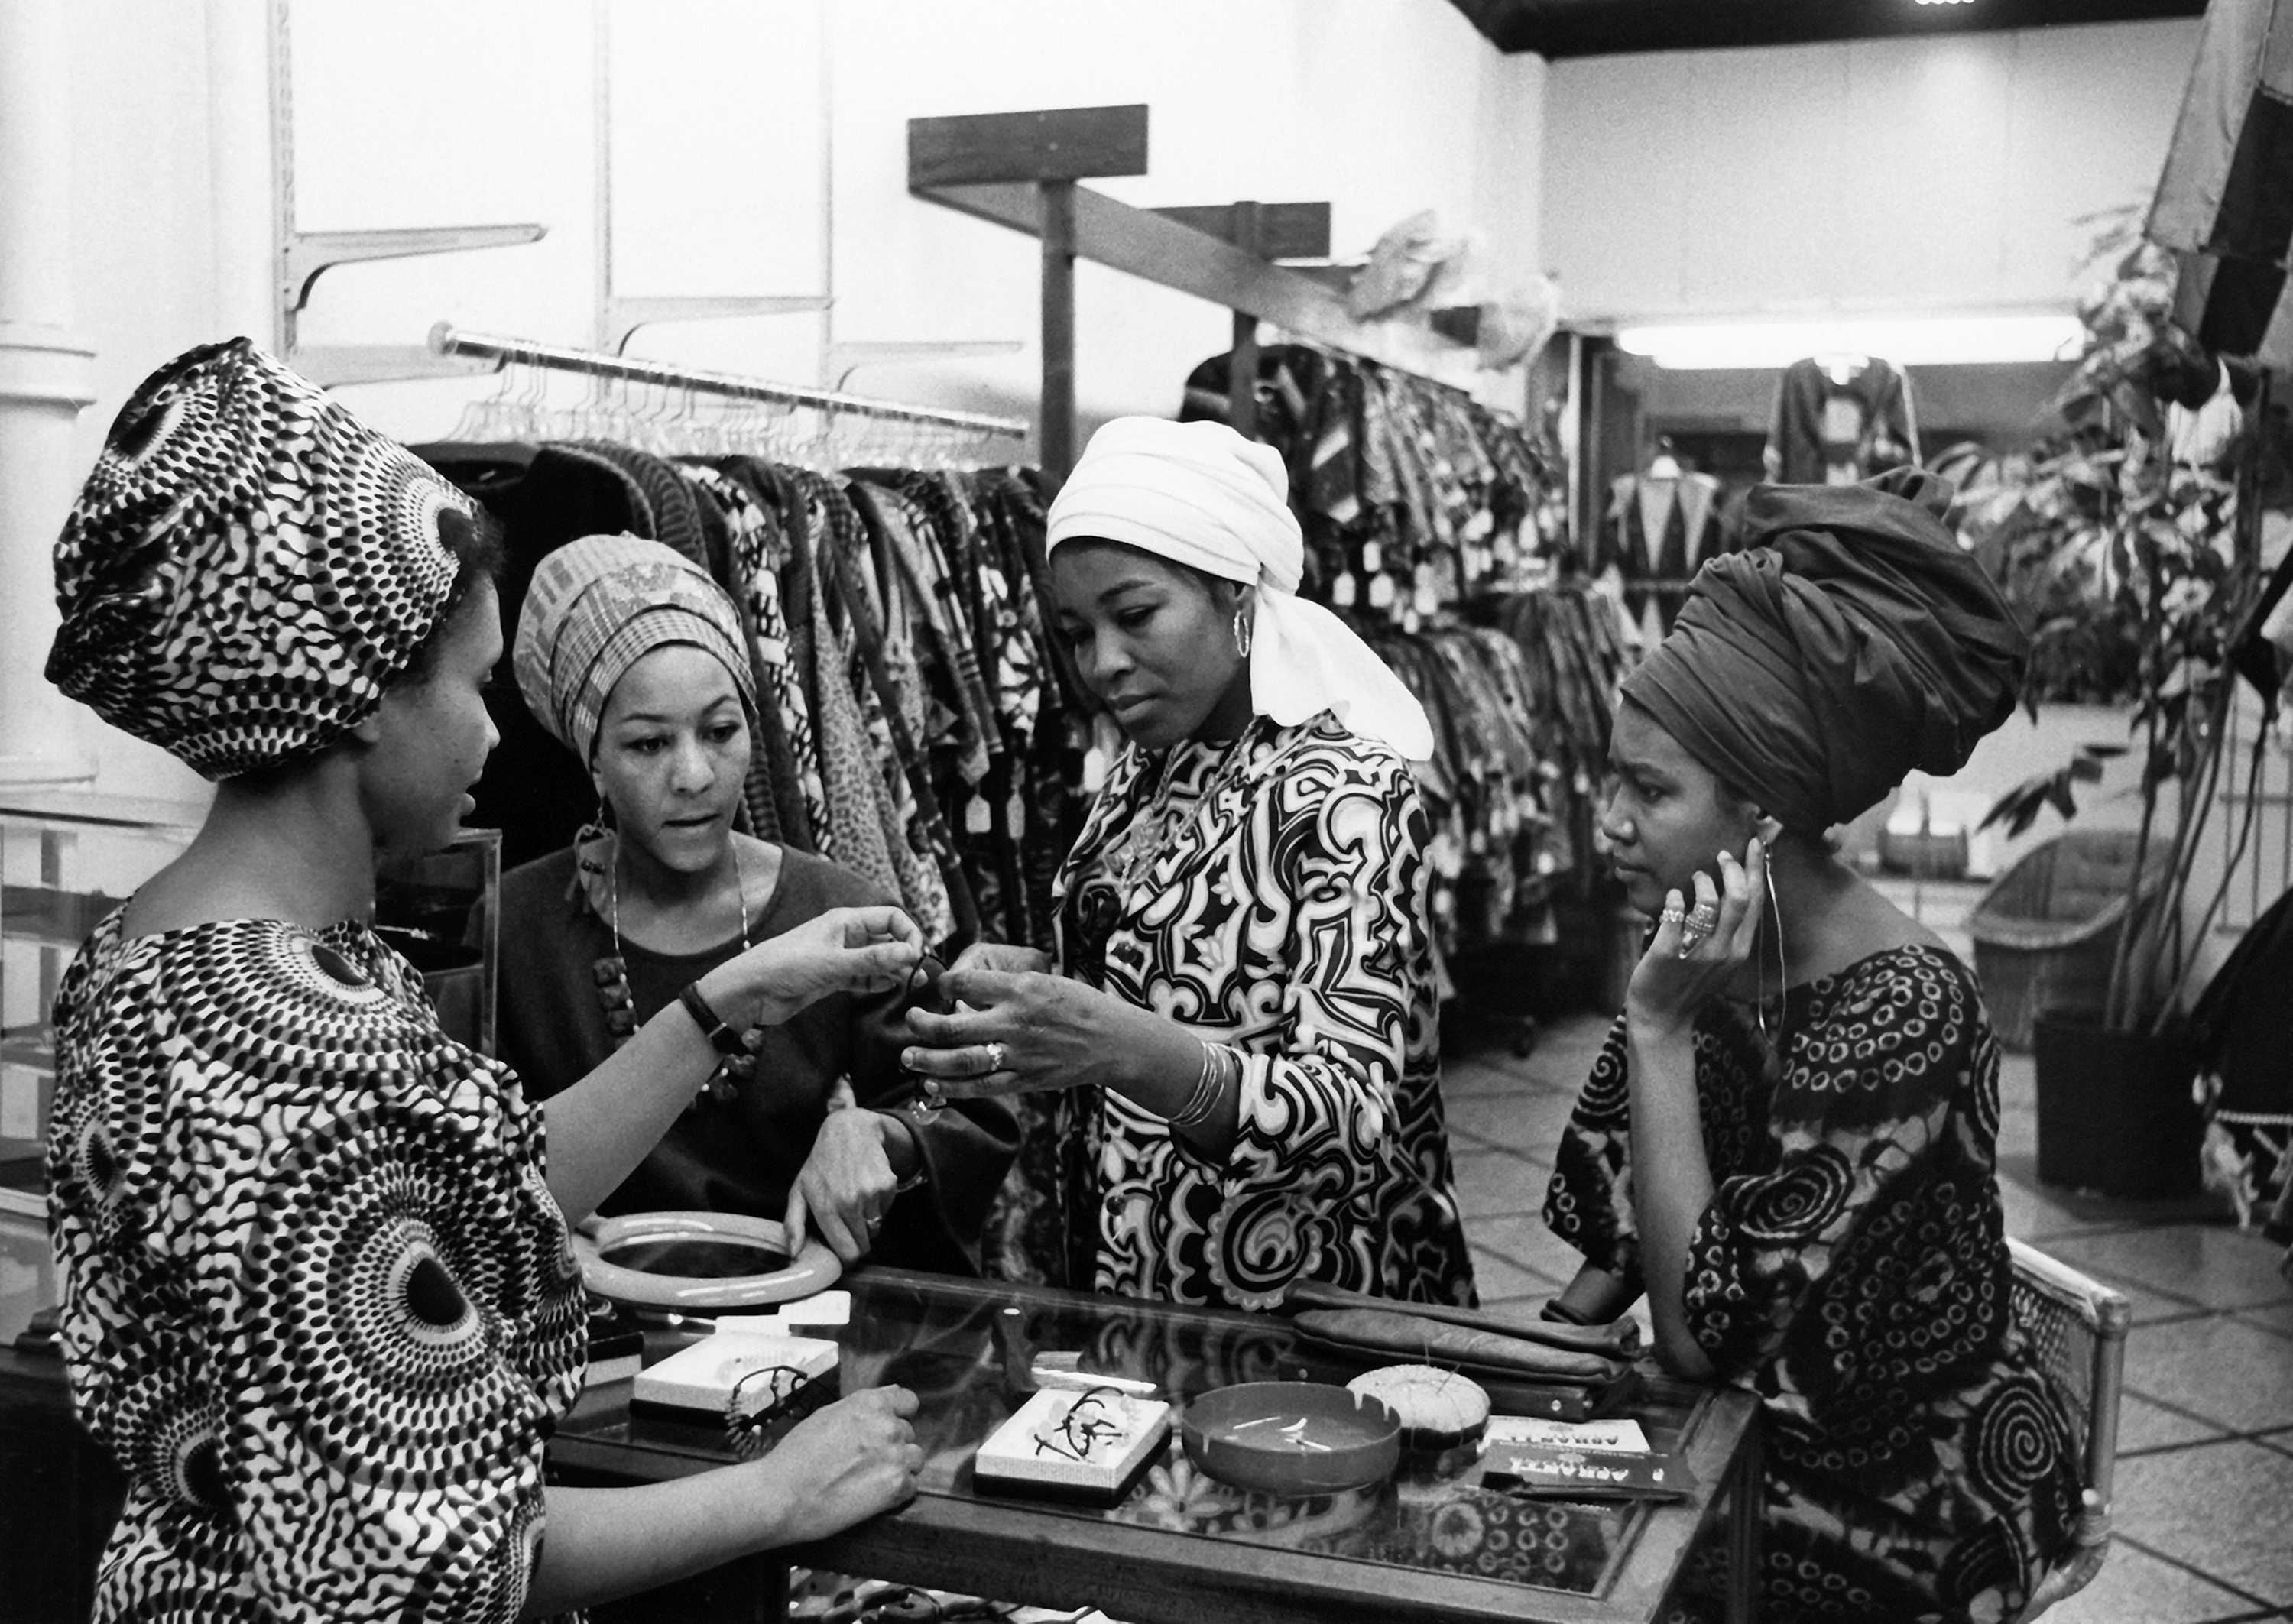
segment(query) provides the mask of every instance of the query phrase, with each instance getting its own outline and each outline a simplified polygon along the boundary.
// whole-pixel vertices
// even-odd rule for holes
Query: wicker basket
[[[1994,882],[1967,917],[1966,928],[1974,948],[1975,966],[1997,1038],[2009,1049],[2030,1050],[2036,1017],[2049,1010],[2099,1014],[2104,1001],[2111,964],[2126,918],[2139,836],[2134,830],[2070,830],[2025,854]],[[2146,897],[2162,882],[2162,851],[2145,867],[2142,889]]]

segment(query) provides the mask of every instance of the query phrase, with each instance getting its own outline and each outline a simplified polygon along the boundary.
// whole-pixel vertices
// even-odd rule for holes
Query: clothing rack
[[[1040,411],[1042,473],[1056,486],[1072,468],[1074,456],[1074,261],[1082,257],[1228,308],[1235,315],[1233,425],[1246,435],[1253,431],[1247,381],[1256,375],[1257,324],[1260,319],[1357,358],[1439,383],[1419,363],[1436,350],[1457,346],[1462,328],[1452,321],[1422,330],[1352,319],[1340,287],[1300,268],[1274,263],[1327,255],[1328,204],[1239,202],[1218,206],[1156,209],[1137,208],[1077,183],[1082,178],[1146,174],[1148,108],[1136,105],[914,118],[908,121],[910,193],[1034,237],[1041,242],[1042,392]]]
[[[442,320],[431,328],[428,345],[435,353],[491,359],[495,368],[516,365],[628,381],[676,391],[773,403],[794,408],[955,429],[986,437],[1025,439],[1030,427],[1024,419],[917,406],[670,364],[544,344],[521,338],[469,333]]]

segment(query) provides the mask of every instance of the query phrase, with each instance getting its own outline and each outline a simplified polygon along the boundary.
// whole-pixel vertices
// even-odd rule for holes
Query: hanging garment
[[[497,586],[504,628],[515,629],[535,566],[555,547],[587,535],[625,533],[652,537],[652,511],[639,486],[613,462],[577,448],[447,442],[413,448],[415,452],[482,504],[502,525],[506,562]],[[501,858],[505,869],[568,844],[599,802],[587,770],[526,710],[504,666],[501,676],[485,690],[488,709],[499,739],[473,794],[477,804],[471,821],[502,831]]]
[[[794,686],[788,667],[787,630],[779,606],[777,578],[771,562],[774,553],[773,517],[750,489],[719,469],[686,464],[679,470],[693,486],[705,514],[712,515],[726,535],[723,579],[741,616],[758,699],[754,742],[744,795],[751,833],[809,853],[814,849],[809,814],[802,798],[795,742],[788,724],[788,691]]]
[[[1920,451],[1908,379],[1900,368],[1882,358],[1804,358],[1787,368],[1779,379],[1764,460],[1770,482],[1851,484],[1892,467],[1919,462]]]
[[[1721,481],[1697,471],[1674,474],[1626,473],[1613,481],[1598,551],[1588,563],[1589,573],[1616,598],[1646,644],[1652,646],[1668,632],[1692,578],[1706,559],[1723,550],[1719,525]]]

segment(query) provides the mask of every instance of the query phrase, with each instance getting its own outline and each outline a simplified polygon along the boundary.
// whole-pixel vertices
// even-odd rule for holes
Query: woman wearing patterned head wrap
[[[1615,788],[1600,823],[1633,902],[1658,921],[1556,1157],[1544,1216],[1587,1265],[1546,1312],[1558,1319],[1609,1319],[1646,1291],[1662,1359],[1677,1372],[1756,1390],[1765,1402],[1767,1508],[1761,1619],[2013,1618],[2067,1540],[2080,1496],[2068,1418],[2007,1314],[2009,1269],[1996,1173],[1997,1049],[1973,976],[1941,943],[1836,859],[1824,834],[1877,803],[1910,769],[1951,773],[2014,706],[2027,645],[1998,592],[1936,518],[1949,489],[1914,473],[1844,488],[1762,487],[1749,498],[1746,551],[1707,563],[1665,642],[1625,681],[1612,739]]]
[[[770,1545],[822,1537],[913,1493],[912,1394],[877,1391],[821,1411],[763,1461],[643,1491],[544,1490],[543,1442],[581,1389],[586,1313],[567,1229],[632,1168],[718,1058],[695,1011],[672,1010],[544,1111],[525,1100],[512,1072],[445,1036],[413,970],[368,928],[378,852],[433,850],[451,839],[494,737],[480,691],[502,649],[485,535],[471,505],[429,468],[242,339],[190,351],[150,377],[124,407],[55,549],[61,624],[47,671],[63,691],[218,780],[212,807],[191,845],[93,931],[58,989],[49,1209],[63,1285],[62,1346],[79,1414],[127,1475],[126,1504],[98,1573],[97,1618],[177,1611],[285,1620],[502,1618],[559,1610],[655,1584]],[[698,981],[703,1007],[781,1022],[825,993],[900,983],[919,959],[917,930],[893,909],[846,910],[770,941]]]
[[[512,658],[527,707],[589,770],[613,828],[513,870],[501,882],[500,1049],[534,1094],[547,1098],[593,1071],[689,981],[836,906],[890,905],[867,882],[824,860],[752,838],[733,828],[749,765],[756,691],[734,607],[704,571],[658,541],[600,535],[572,542],[542,559],[523,606]],[[903,990],[831,995],[783,1024],[749,1034],[749,1054],[727,1059],[629,1178],[600,1204],[605,1212],[704,1209],[786,1221],[792,1250],[811,1227],[847,1264],[863,1258],[949,1273],[977,1273],[980,1230],[1017,1139],[1009,1107],[987,1100],[941,1113],[901,1109],[915,1087],[898,1067]]]
[[[1035,1229],[1019,1248],[1057,1283],[1169,1300],[1264,1308],[1302,1278],[1395,1297],[1468,1304],[1473,1297],[1438,1093],[1436,993],[1424,906],[1426,825],[1408,761],[1430,753],[1430,726],[1407,691],[1335,616],[1294,597],[1303,552],[1280,456],[1221,425],[1122,418],[1099,429],[1049,513],[1049,575],[1058,634],[1128,739],[1061,870],[1058,977],[1023,949],[973,949],[947,977],[947,991],[970,1007],[946,1017],[912,1012],[912,1064],[959,1098],[1058,1090],[1039,1133],[1057,1173],[1017,1192]]]

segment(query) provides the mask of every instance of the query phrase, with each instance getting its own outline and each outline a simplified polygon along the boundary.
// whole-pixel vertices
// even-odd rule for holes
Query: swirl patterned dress
[[[1762,1620],[2014,1618],[2039,1575],[2067,1543],[2080,1495],[2070,1426],[2008,1316],[2009,1266],[1996,1173],[1998,1050],[1972,975],[1947,952],[1913,944],[1877,953],[1768,1003],[1771,1045],[1751,1006],[1714,999],[1695,1028],[1696,1087],[1715,1193],[1691,1235],[1687,1320],[1718,1376],[1762,1396],[1768,1499],[1759,1615]],[[1621,1017],[1596,1062],[1558,1150],[1544,1217],[1594,1264],[1641,1285],[1632,1200],[1626,1050]]]
[[[1064,972],[1238,1049],[1244,1057],[1237,1140],[1223,1165],[1203,1161],[1153,1116],[1111,1092],[1090,1087],[1060,1094],[1053,1117],[1063,1166],[1065,1282],[1150,1299],[1255,1308],[1276,1304],[1292,1279],[1308,1278],[1387,1297],[1468,1305],[1475,1298],[1439,1096],[1437,998],[1425,910],[1427,823],[1409,765],[1388,748],[1351,736],[1326,714],[1291,728],[1259,717],[1231,747],[1189,741],[1153,757],[1130,748],[1111,772],[1059,876],[1059,939]]]
[[[99,1565],[96,1619],[510,1620],[519,1612],[543,1532],[542,1444],[579,1394],[585,1357],[583,1297],[563,1216],[544,1182],[543,1127],[507,1071],[444,1037],[413,969],[358,925],[312,933],[280,922],[244,919],[126,940],[115,912],[74,959],[55,998],[59,1087],[48,1159],[52,1224],[63,1290],[62,1345],[78,1414],[126,1474],[126,1503]]]

